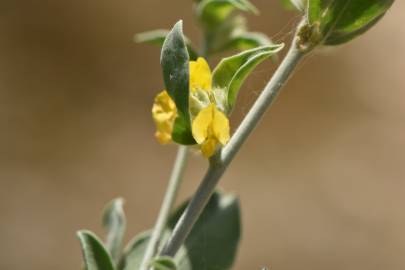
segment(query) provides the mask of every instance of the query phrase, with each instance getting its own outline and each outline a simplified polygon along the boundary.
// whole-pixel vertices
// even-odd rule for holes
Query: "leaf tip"
[[[246,7],[246,9],[245,10],[250,12],[254,14],[255,15],[259,15],[260,13],[260,12],[257,7],[250,2],[248,1],[244,1],[244,3]]]
[[[175,23],[175,24],[173,28],[176,28],[179,29],[182,33],[183,29],[183,20],[181,19],[179,20]]]
[[[118,205],[121,207],[123,207],[123,206],[125,203],[125,199],[122,197],[118,197],[113,200]]]
[[[76,233],[77,238],[78,238],[80,243],[82,247],[82,250],[86,245],[86,238],[90,236],[90,238],[93,234],[88,230],[81,229],[83,230],[78,230]]]
[[[76,236],[81,240],[83,240],[86,236],[91,235],[93,235],[91,231],[84,229],[80,230],[79,229],[76,233]]]
[[[274,46],[276,51],[278,52],[282,50],[285,46],[285,45],[284,41],[283,43],[281,43],[273,45]]]
[[[142,43],[142,34],[144,33],[137,33],[133,35],[132,40],[134,43]]]

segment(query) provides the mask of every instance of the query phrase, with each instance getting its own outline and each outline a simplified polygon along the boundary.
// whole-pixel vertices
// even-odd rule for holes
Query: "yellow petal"
[[[166,91],[161,91],[155,98],[154,103],[152,109],[152,114],[157,130],[155,136],[161,144],[168,144],[171,140],[171,135],[173,127],[174,121],[177,115],[177,110],[175,104],[171,98]]]
[[[154,107],[157,106],[156,109],[156,110],[160,110],[165,112],[172,113],[176,111],[176,106],[174,102],[167,92],[166,90],[162,90],[155,98],[154,103]]]
[[[213,104],[212,104],[207,107],[203,109],[199,112],[197,116],[194,120],[192,124],[192,133],[194,138],[198,144],[201,144],[207,139],[210,127],[212,122],[213,116]]]
[[[218,144],[217,140],[213,139],[207,139],[201,146],[201,151],[204,157],[208,158],[212,156],[215,152],[217,144]]]
[[[195,61],[190,61],[189,65],[190,71],[190,89],[191,91],[195,91],[198,89],[209,91],[211,90],[212,80],[212,76],[210,68],[208,64],[204,58],[200,57]]]
[[[162,144],[167,144],[171,142],[171,134],[163,132],[157,131],[156,130],[155,136],[159,143]]]
[[[225,114],[219,110],[215,107],[213,109],[213,124],[212,122],[213,133],[217,140],[223,145],[224,145],[229,141],[230,135],[230,130],[229,121]]]

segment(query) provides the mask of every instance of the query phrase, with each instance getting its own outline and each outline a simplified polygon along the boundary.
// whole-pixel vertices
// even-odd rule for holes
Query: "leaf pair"
[[[267,36],[262,33],[252,32],[248,32],[246,18],[239,14],[235,14],[235,11],[240,11],[249,12],[254,14],[258,14],[257,8],[247,0],[205,0],[196,5],[196,15],[200,24],[203,29],[205,41],[205,49],[207,54],[210,55],[230,50],[237,50],[239,51],[254,48],[260,46],[273,45],[272,41]]]
[[[227,101],[226,107],[228,115],[231,112],[236,102],[238,93],[243,83],[247,77],[259,63],[281,50],[284,46],[284,43],[279,45],[265,46],[245,51],[236,55],[222,59],[222,60],[213,71],[213,88],[225,89],[226,93]]]
[[[391,6],[395,0],[283,0],[285,5],[287,1],[293,6],[302,11],[306,11],[306,16],[308,24],[318,27],[317,31],[321,38],[320,42],[324,45],[338,45],[347,42],[356,37],[364,33],[380,20]]]
[[[230,269],[234,261],[240,237],[240,211],[238,199],[232,195],[227,195],[215,192],[210,199],[207,206],[198,220],[186,241],[174,258],[162,257],[156,257],[149,264],[157,270],[198,270],[202,269],[211,270],[215,270],[220,269],[225,270]],[[86,270],[134,270],[139,269],[147,245],[150,237],[150,232],[142,233],[134,238],[125,249],[118,263],[114,263],[110,253],[96,235],[89,231],[80,231],[78,234],[82,247]],[[167,229],[163,235],[160,244],[162,245],[169,236],[174,226],[188,204],[188,201],[176,210],[169,220]],[[117,217],[116,212],[111,215]]]
[[[189,59],[187,51],[187,46],[182,31],[182,21],[179,21],[167,36],[162,48],[161,61],[165,86],[168,93],[175,103],[178,111],[178,116],[175,121],[173,129],[172,138],[175,142],[186,145],[195,144],[195,141],[192,135],[191,128],[191,117],[189,111]],[[225,105],[227,113],[231,112],[236,100],[237,95],[245,79],[257,65],[267,58],[275,54],[282,49],[283,45],[269,45],[245,51],[234,56],[223,59],[213,71],[213,88],[224,91],[225,101]]]
[[[247,0],[204,0],[197,2],[195,10],[196,16],[203,29],[205,39],[202,50],[202,54],[206,57],[213,54],[231,50],[237,50],[239,51],[254,48],[259,46],[272,45],[272,42],[265,34],[256,32],[248,32],[246,20],[243,16],[233,14],[235,10],[250,12],[256,14],[258,13],[256,7]],[[138,34],[134,37],[136,42],[142,42],[162,46],[165,38],[170,31],[165,29],[159,29]],[[195,60],[199,57],[191,40],[185,37],[185,40],[189,54],[191,60]]]
[[[115,270],[116,268],[113,263],[107,251],[101,242],[96,235],[89,231],[81,231],[77,233],[82,246],[83,253],[85,264],[86,270]],[[151,261],[150,265],[156,270],[177,270],[177,265],[171,258],[167,257],[157,257]],[[140,269],[139,268],[132,268],[134,269]]]
[[[378,20],[382,18],[394,1],[395,0],[308,0],[308,20],[309,24],[320,23],[320,30],[324,38],[323,44],[328,45],[337,45],[348,41],[363,33],[375,24]]]

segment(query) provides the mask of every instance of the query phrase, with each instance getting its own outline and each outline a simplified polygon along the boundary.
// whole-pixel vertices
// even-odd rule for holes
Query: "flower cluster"
[[[204,58],[199,57],[196,61],[190,61],[189,66],[189,96],[190,112],[192,124],[192,134],[200,149],[202,154],[206,157],[212,156],[219,145],[224,145],[228,142],[230,135],[229,121],[225,112],[220,109],[221,105],[212,88],[212,74],[209,66]],[[174,102],[165,89],[156,96],[152,109],[152,115],[157,129],[155,136],[161,144],[166,144],[172,141],[172,135],[174,123],[177,116],[177,110]]]
[[[236,102],[237,95],[244,81],[257,65],[282,49],[283,44],[262,46],[244,51],[232,56],[224,58],[219,62],[212,72],[206,60],[201,57],[193,57],[190,62],[190,51],[182,30],[182,21],[179,21],[166,36],[162,46],[161,59],[161,64],[163,72],[163,78],[166,88],[155,97],[152,109],[152,115],[157,129],[155,136],[161,144],[167,144],[173,142],[184,145],[196,145],[204,157],[209,158],[215,153],[217,149],[225,145],[230,140],[230,127],[228,118]]]

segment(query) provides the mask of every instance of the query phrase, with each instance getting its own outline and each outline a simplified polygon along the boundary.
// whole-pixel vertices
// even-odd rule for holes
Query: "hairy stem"
[[[172,209],[184,172],[186,164],[188,150],[187,146],[179,146],[179,147],[174,165],[168,185],[161,207],[160,211],[149,242],[148,243],[142,262],[140,269],[143,270],[147,270],[149,267],[149,263],[152,258],[155,254],[157,250],[162,233],[166,225],[170,212]]]
[[[299,49],[295,38],[287,54],[278,68],[250,110],[237,129],[227,145],[211,159],[210,165],[206,174],[186,209],[177,223],[170,238],[163,249],[160,255],[170,256],[174,256],[188,235],[207,203],[221,177],[234,157],[248,137],[254,129],[267,110],[273,103],[282,88],[286,83],[299,62],[308,51],[304,51]]]

